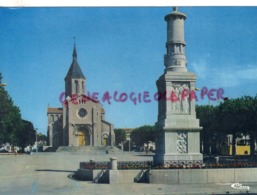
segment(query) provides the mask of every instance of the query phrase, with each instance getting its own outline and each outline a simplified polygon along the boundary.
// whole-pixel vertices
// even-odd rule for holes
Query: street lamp
[[[38,153],[38,147],[37,134],[37,130],[39,129],[35,128],[36,134],[36,153]]]
[[[130,152],[131,144],[131,139],[130,136],[127,140],[129,141],[129,150]]]
[[[0,85],[1,86],[7,86],[7,83],[3,83],[1,84]]]

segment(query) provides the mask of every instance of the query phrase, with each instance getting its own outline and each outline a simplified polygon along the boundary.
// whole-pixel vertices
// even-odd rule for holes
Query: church
[[[65,78],[65,100],[61,108],[56,108],[48,107],[47,113],[48,121],[47,133],[48,135],[49,146],[54,148],[58,148],[60,146],[113,146],[115,143],[115,136],[113,128],[113,124],[105,120],[105,112],[103,108],[99,102],[86,96],[86,78],[83,73],[79,65],[77,59],[77,55],[76,46],[74,43],[74,47],[72,57],[72,62],[67,74]]]

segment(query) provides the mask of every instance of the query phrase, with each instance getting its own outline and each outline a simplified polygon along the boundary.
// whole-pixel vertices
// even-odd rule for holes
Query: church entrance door
[[[85,139],[85,135],[84,131],[79,131],[78,135],[79,141],[79,146],[83,146],[86,145]]]
[[[79,128],[78,135],[78,142],[79,146],[90,146],[91,144],[91,136],[89,130],[86,128],[81,128],[80,130]]]
[[[102,143],[103,141],[102,145],[104,146],[107,146],[107,138],[103,138],[103,139]]]

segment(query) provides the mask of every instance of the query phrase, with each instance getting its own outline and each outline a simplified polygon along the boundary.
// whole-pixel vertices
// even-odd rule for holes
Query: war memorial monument
[[[185,52],[186,44],[184,37],[184,22],[187,16],[183,13],[179,12],[177,7],[173,7],[173,12],[164,17],[167,23],[167,40],[166,44],[167,52],[164,58],[164,63],[165,67],[164,73],[156,82],[158,90],[162,95],[165,91],[168,98],[162,98],[158,103],[158,122],[155,124],[159,133],[156,140],[156,148],[157,146],[156,154],[154,158],[154,163],[157,164],[167,165],[174,164],[189,164],[202,163],[203,157],[200,151],[200,132],[202,128],[199,125],[199,121],[196,117],[194,95],[196,77],[194,74],[187,71],[187,61]]]

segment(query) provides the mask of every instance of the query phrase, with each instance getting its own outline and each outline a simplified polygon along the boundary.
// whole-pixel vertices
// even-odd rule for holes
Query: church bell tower
[[[74,42],[74,47],[72,57],[72,63],[67,74],[65,78],[65,85],[66,99],[69,95],[69,97],[72,97],[73,94],[84,95],[85,95],[85,89],[86,79],[78,63],[77,58],[76,44]]]

